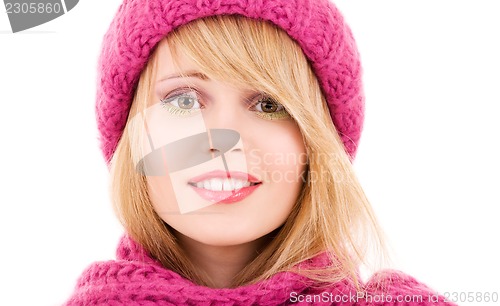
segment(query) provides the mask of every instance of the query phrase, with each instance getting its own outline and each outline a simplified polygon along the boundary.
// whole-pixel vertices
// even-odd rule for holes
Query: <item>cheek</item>
[[[265,213],[259,212],[262,219],[266,219],[269,224],[274,224],[276,227],[284,223],[288,217],[304,184],[303,176],[307,166],[307,156],[302,135],[294,122],[273,126],[273,129],[269,128],[268,133],[269,137],[252,137],[252,149],[254,150],[249,159],[250,169],[261,176],[264,182],[260,195],[261,197],[255,201],[263,204],[261,207]],[[271,135],[277,135],[275,138]]]
[[[159,216],[166,221],[165,217],[171,214],[175,214],[179,211],[177,206],[175,194],[172,186],[170,178],[167,176],[149,176],[147,179],[148,192],[154,209]]]
[[[274,184],[278,184],[292,188],[296,185],[300,187],[303,181],[302,176],[307,164],[307,155],[302,136],[299,129],[294,122],[288,122],[281,126],[275,127],[273,132],[268,134],[269,137],[254,138],[252,142],[254,148],[251,152],[249,159],[249,164],[251,168],[257,171],[261,171],[265,180]],[[277,135],[275,138],[271,135]]]

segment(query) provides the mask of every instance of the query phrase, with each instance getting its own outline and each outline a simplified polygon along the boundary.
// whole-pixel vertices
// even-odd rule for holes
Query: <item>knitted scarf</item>
[[[175,305],[287,305],[291,304],[304,305],[430,305],[456,305],[444,301],[443,297],[439,296],[426,286],[409,276],[397,271],[386,271],[377,273],[363,286],[362,291],[357,291],[352,282],[344,281],[320,288],[304,277],[292,272],[281,272],[269,279],[253,284],[230,289],[226,288],[218,289],[197,285],[174,272],[164,268],[157,261],[153,260],[141,246],[125,235],[120,241],[117,251],[117,260],[94,263],[84,271],[77,283],[74,293],[65,305]],[[313,259],[304,263],[316,265],[323,259]]]

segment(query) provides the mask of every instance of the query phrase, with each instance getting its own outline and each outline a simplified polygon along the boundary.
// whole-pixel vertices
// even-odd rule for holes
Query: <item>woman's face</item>
[[[175,66],[166,40],[159,45],[158,69],[154,85],[154,99],[149,101],[147,110],[133,119],[143,123],[144,138],[143,144],[144,154],[142,161],[143,170],[147,177],[148,191],[155,210],[162,219],[178,232],[198,242],[215,246],[237,245],[253,241],[273,231],[283,224],[289,215],[302,187],[306,161],[305,149],[298,126],[281,105],[260,92],[246,88],[236,88],[228,83],[210,79],[200,71],[195,63],[180,54]]]

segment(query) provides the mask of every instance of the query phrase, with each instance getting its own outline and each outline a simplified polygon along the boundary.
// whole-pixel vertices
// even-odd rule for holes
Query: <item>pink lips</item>
[[[229,204],[241,201],[247,197],[261,185],[260,181],[251,175],[247,173],[235,171],[229,172],[219,170],[215,170],[193,178],[187,183],[203,198],[211,202]],[[212,178],[225,179],[230,178],[242,180],[250,182],[250,186],[230,191],[214,191],[201,188],[197,188],[196,183]]]

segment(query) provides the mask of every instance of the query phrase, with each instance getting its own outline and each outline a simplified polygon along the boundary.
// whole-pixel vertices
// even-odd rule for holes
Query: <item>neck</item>
[[[265,236],[256,240],[242,244],[225,246],[216,246],[204,244],[179,233],[177,236],[180,244],[193,264],[208,276],[211,286],[217,288],[228,288],[232,286],[235,276],[247,266],[251,261],[255,259],[260,252],[268,242],[268,238]]]

